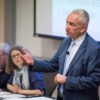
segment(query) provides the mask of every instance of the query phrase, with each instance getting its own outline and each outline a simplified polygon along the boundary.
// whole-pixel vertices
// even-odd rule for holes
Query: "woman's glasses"
[[[20,53],[18,53],[16,54],[11,56],[12,58],[13,59],[17,57],[20,57]]]

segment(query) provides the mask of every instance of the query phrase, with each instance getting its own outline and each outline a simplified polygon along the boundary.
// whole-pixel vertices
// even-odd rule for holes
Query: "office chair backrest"
[[[57,73],[57,72],[52,73],[48,73],[42,72],[44,82],[46,90],[46,96],[52,97],[51,96],[53,92],[56,87],[56,85],[54,85],[54,78]]]

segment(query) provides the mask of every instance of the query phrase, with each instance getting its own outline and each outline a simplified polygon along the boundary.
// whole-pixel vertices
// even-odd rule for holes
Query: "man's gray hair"
[[[80,21],[83,25],[84,24],[88,25],[89,21],[89,15],[87,11],[83,9],[76,9],[71,12],[74,13],[81,15],[80,16]]]
[[[7,54],[8,54],[11,48],[7,43],[3,42],[4,43],[0,43],[0,50]]]

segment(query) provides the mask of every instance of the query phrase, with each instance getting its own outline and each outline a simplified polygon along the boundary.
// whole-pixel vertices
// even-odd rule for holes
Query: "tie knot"
[[[73,45],[71,46],[75,46],[75,42],[73,40],[71,44]]]

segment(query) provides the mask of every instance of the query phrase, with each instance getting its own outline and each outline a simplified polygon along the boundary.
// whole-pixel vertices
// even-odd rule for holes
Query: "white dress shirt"
[[[68,71],[70,64],[78,50],[85,38],[86,34],[83,34],[83,35],[76,39],[77,40],[72,40],[70,45],[68,49],[69,54],[66,54],[64,66],[62,74],[65,75],[66,75],[66,74]],[[63,84],[61,84],[60,91],[61,95],[63,91]]]

